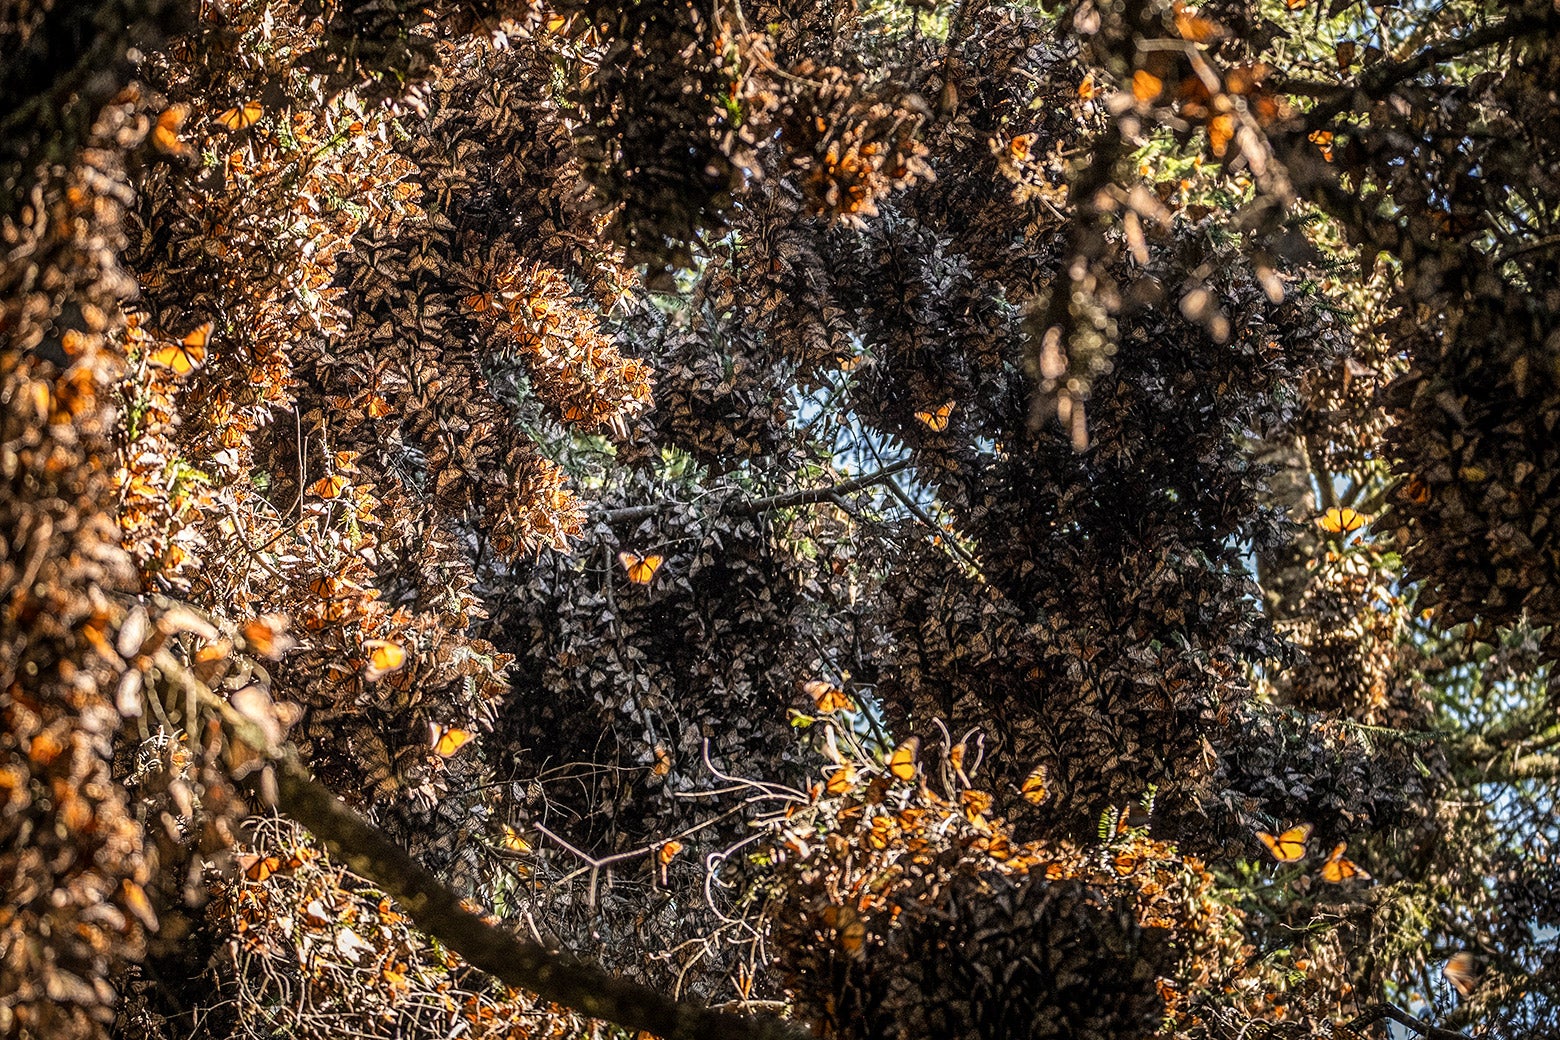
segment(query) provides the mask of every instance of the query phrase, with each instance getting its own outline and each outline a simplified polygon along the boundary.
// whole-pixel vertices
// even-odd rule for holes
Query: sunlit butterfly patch
[[[1035,767],[1025,778],[1020,788],[1021,795],[1031,804],[1038,805],[1045,801],[1049,793],[1047,782],[1048,776],[1046,767],[1042,764]]]
[[[194,330],[177,343],[171,343],[152,352],[147,359],[151,364],[172,370],[177,375],[185,375],[197,368],[205,361],[207,354],[206,347],[213,325],[208,321]]]
[[[258,100],[251,100],[240,105],[224,111],[216,117],[217,121],[230,132],[241,130],[250,127],[259,121],[263,114],[263,107]]]
[[[1371,875],[1343,855],[1348,843],[1338,843],[1320,869],[1324,881],[1335,884],[1354,879],[1369,880]]]
[[[406,650],[399,644],[385,640],[367,640],[364,644],[366,659],[364,669],[365,677],[371,681],[376,680],[386,674],[404,667],[406,660]]]
[[[897,779],[907,782],[914,780],[917,774],[917,760],[920,743],[919,737],[911,736],[896,746],[890,755],[887,763],[890,773]]]
[[[630,581],[636,584],[646,585],[650,583],[663,560],[662,556],[658,554],[639,555],[625,551],[618,554],[618,560],[626,571]]]
[[[1317,522],[1323,530],[1333,533],[1346,533],[1354,531],[1364,525],[1365,520],[1364,516],[1352,508],[1344,507],[1335,507],[1327,510]]]
[[[682,850],[684,846],[680,841],[673,839],[662,844],[658,850],[658,859],[663,868],[670,863]]]
[[[951,414],[956,406],[955,402],[949,402],[933,410],[916,411],[915,417],[934,432],[942,432],[947,428]]]
[[[804,684],[804,691],[813,699],[817,712],[825,714],[840,711],[855,710],[851,699],[838,687],[825,681],[813,680]]]
[[[499,843],[506,849],[517,854],[529,854],[534,850],[531,842],[523,832],[506,823],[501,826],[502,836]]]
[[[441,757],[448,758],[456,753],[475,737],[471,731],[455,727],[447,727],[430,720],[428,723],[431,748]]]
[[[1276,835],[1263,831],[1258,831],[1257,836],[1279,862],[1295,862],[1307,856],[1306,842],[1313,830],[1312,824],[1301,824]]]

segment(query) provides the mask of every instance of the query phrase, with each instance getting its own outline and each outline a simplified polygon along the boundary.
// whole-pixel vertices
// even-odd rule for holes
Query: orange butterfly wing
[[[263,114],[263,107],[258,100],[252,100],[224,111],[216,117],[218,122],[231,132],[247,128],[259,121]]]
[[[955,402],[950,402],[941,406],[935,410],[919,411],[915,413],[916,418],[934,432],[940,433],[947,428],[951,414],[955,406]]]
[[[365,676],[371,681],[376,680],[384,675],[404,667],[407,655],[405,649],[397,643],[384,640],[366,640],[364,646],[367,656],[364,668]]]
[[[920,742],[918,737],[912,736],[899,744],[893,751],[888,760],[888,767],[891,774],[899,780],[908,782],[916,778],[917,772],[917,758]]]
[[[340,475],[330,475],[319,479],[311,484],[310,491],[321,498],[330,499],[336,498],[347,485],[347,479]]]
[[[236,859],[241,872],[247,880],[258,883],[263,882],[270,876],[282,868],[282,862],[278,856],[239,855]]]
[[[619,562],[625,569],[631,582],[638,584],[649,584],[663,560],[663,556],[656,554],[641,556],[628,552],[619,552],[618,557]]]
[[[1021,786],[1020,791],[1025,800],[1035,805],[1042,804],[1048,795],[1047,772],[1045,765],[1038,765],[1026,777]]]
[[[1339,509],[1335,507],[1327,510],[1318,522],[1322,529],[1331,533],[1346,533],[1354,531],[1364,525],[1365,519],[1362,514],[1351,508],[1344,507]]]
[[[1357,879],[1369,880],[1370,875],[1356,864],[1343,856],[1348,843],[1338,843],[1322,867],[1321,873],[1324,881],[1336,884],[1346,880]]]
[[[445,727],[431,721],[428,723],[430,732],[430,743],[435,753],[444,758],[452,756],[475,736],[471,731],[454,727]]]
[[[147,359],[151,364],[170,369],[176,374],[182,376],[187,374],[202,364],[206,357],[206,344],[213,326],[209,321],[188,334],[178,343],[172,343],[153,351]]]
[[[1467,998],[1477,988],[1480,977],[1478,959],[1470,951],[1459,951],[1450,958],[1443,969],[1443,973],[1462,997]]]
[[[853,705],[848,696],[838,687],[828,682],[813,680],[804,684],[804,690],[814,701],[817,711],[824,714],[845,710],[853,710]]]
[[[1264,831],[1258,831],[1257,836],[1280,863],[1294,862],[1304,858],[1307,853],[1305,844],[1313,829],[1311,824],[1303,824],[1289,829],[1278,835],[1274,835]]]

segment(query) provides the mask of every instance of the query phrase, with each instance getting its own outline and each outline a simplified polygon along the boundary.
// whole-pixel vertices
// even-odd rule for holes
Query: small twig
[[[1495,259],[1492,265],[1492,269],[1497,270],[1508,262],[1526,254],[1560,244],[1560,234],[1554,234],[1539,238],[1508,250],[1504,252]]]

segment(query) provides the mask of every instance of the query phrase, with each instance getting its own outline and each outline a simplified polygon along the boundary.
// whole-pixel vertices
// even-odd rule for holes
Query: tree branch
[[[1489,46],[1540,32],[1560,30],[1560,11],[1552,9],[1542,14],[1531,13],[1513,17],[1426,48],[1405,61],[1374,66],[1361,75],[1354,86],[1340,86],[1336,96],[1313,107],[1306,115],[1309,127],[1319,127],[1349,109],[1356,99],[1381,100],[1396,86],[1442,63]]]
[[[631,1030],[643,1030],[669,1040],[803,1040],[807,1034],[777,1019],[739,1017],[668,997],[664,993],[612,976],[595,965],[523,940],[461,907],[459,897],[387,836],[342,803],[311,777],[295,756],[286,753],[278,760],[278,807],[321,839],[337,859],[393,896],[419,927],[446,944],[471,964],[512,986]]]
[[[826,487],[795,490],[757,499],[739,500],[726,507],[724,511],[741,515],[752,515],[776,509],[821,502],[883,483],[910,466],[909,458],[888,465],[874,472]],[[610,525],[631,523],[653,516],[673,506],[675,502],[668,501],[604,511],[599,518]]]
[[[623,980],[586,961],[528,942],[464,909],[459,896],[385,834],[356,813],[314,779],[290,747],[278,747],[267,736],[263,727],[210,689],[165,650],[156,656],[157,668],[174,685],[223,718],[230,736],[255,749],[274,769],[276,806],[319,838],[339,861],[395,898],[417,926],[461,955],[467,962],[511,986],[631,1030],[642,1030],[667,1040],[807,1040],[808,1033],[779,1019],[740,1017],[671,998],[663,992]]]
[[[1414,1030],[1429,1040],[1471,1040],[1466,1034],[1435,1026],[1404,1011],[1391,1004],[1379,1004],[1366,1009],[1361,1015],[1348,1024],[1347,1029],[1357,1031],[1384,1018],[1390,1019]]]

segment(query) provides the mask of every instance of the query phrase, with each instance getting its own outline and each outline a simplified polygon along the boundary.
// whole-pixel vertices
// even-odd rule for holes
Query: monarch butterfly
[[[934,410],[928,411],[916,411],[915,417],[934,432],[940,433],[947,428],[950,416],[955,407],[955,402],[949,402]]]
[[[284,869],[294,870],[318,858],[318,852],[306,846],[297,846],[291,852],[288,859],[283,863]]]
[[[1114,869],[1119,875],[1126,876],[1130,875],[1136,871],[1141,861],[1139,856],[1127,853],[1116,854],[1112,861]]]
[[[530,840],[520,831],[507,823],[502,825],[501,845],[509,851],[521,854],[528,854],[534,850]]]
[[[1370,875],[1356,864],[1343,856],[1348,843],[1338,843],[1323,865],[1321,872],[1323,880],[1334,884],[1353,879],[1370,879]]]
[[[1139,69],[1134,73],[1132,83],[1132,92],[1135,98],[1142,102],[1152,102],[1163,92],[1163,80],[1149,72],[1145,70]]]
[[[321,598],[330,598],[336,592],[336,583],[334,578],[324,575],[320,575],[311,580],[309,584],[310,591]]]
[[[364,644],[364,648],[367,653],[367,659],[364,667],[365,677],[370,681],[374,681],[386,674],[402,668],[406,661],[406,650],[398,644],[384,640],[367,640]]]
[[[664,869],[678,854],[683,849],[683,845],[680,841],[673,839],[662,844],[658,851],[658,860]]]
[[[258,122],[263,114],[263,108],[259,100],[252,100],[222,112],[216,117],[217,121],[230,132],[235,132],[249,127]]]
[[[839,907],[833,915],[833,925],[839,937],[840,946],[853,957],[862,955],[866,934],[865,926],[858,913],[848,907]]]
[[[268,615],[247,621],[242,629],[247,649],[256,654],[269,659],[279,659],[295,642],[286,633],[285,619],[278,615]]]
[[[966,818],[973,823],[988,813],[992,807],[993,799],[989,793],[972,789],[965,789],[961,794],[961,800]]]
[[[657,777],[663,777],[668,776],[674,763],[670,752],[664,745],[657,744],[653,750],[655,760],[651,770],[652,774]]]
[[[178,133],[189,112],[188,105],[175,104],[162,112],[158,117],[151,135],[154,146],[160,151],[178,157],[193,151],[190,145],[180,140]]]
[[[1298,861],[1307,855],[1306,843],[1314,827],[1310,824],[1302,824],[1286,830],[1277,836],[1264,831],[1258,831],[1257,836],[1279,862],[1285,863]]]
[[[454,727],[445,727],[431,720],[428,723],[430,738],[430,746],[440,757],[447,758],[452,756],[475,736],[471,731]]]
[[[804,684],[804,691],[813,699],[818,712],[826,714],[838,711],[853,710],[853,705],[851,701],[840,688],[828,682],[813,680]]]
[[[1462,997],[1467,998],[1478,987],[1480,976],[1478,959],[1471,952],[1464,950],[1454,954],[1443,968],[1443,973]]]
[[[241,872],[244,878],[255,883],[263,882],[273,874],[278,872],[282,866],[282,860],[276,856],[240,855],[236,858]]]
[[[1031,156],[1031,149],[1037,137],[1036,133],[1030,132],[1017,135],[1010,140],[1007,147],[1007,151],[1011,160],[1016,163],[1023,163],[1028,161]]]
[[[917,776],[917,757],[920,744],[919,737],[911,736],[897,746],[889,756],[888,767],[891,774],[899,780],[909,782]]]
[[[825,786],[825,791],[831,795],[838,795],[847,792],[851,787],[854,777],[854,768],[848,764],[838,768],[830,775]]]
[[[630,581],[636,584],[646,585],[650,583],[656,571],[663,561],[663,556],[658,554],[641,556],[628,552],[620,552],[617,559],[627,572]]]
[[[1351,508],[1346,507],[1340,508],[1335,507],[1327,510],[1318,522],[1322,529],[1331,533],[1347,533],[1358,529],[1366,522],[1362,514]]]
[[[200,366],[206,358],[206,345],[213,326],[208,322],[198,327],[177,343],[171,343],[154,351],[147,359],[151,364],[170,369],[177,375],[183,376]]]
[[[312,493],[323,499],[332,499],[338,496],[347,485],[346,478],[338,474],[333,474],[316,480],[309,488]]]
[[[1048,797],[1047,768],[1043,764],[1037,766],[1029,773],[1021,784],[1020,791],[1025,800],[1034,805],[1039,805]]]
[[[1096,88],[1093,74],[1089,73],[1084,78],[1077,88],[1078,97],[1083,100],[1088,100],[1093,98],[1096,94]]]

